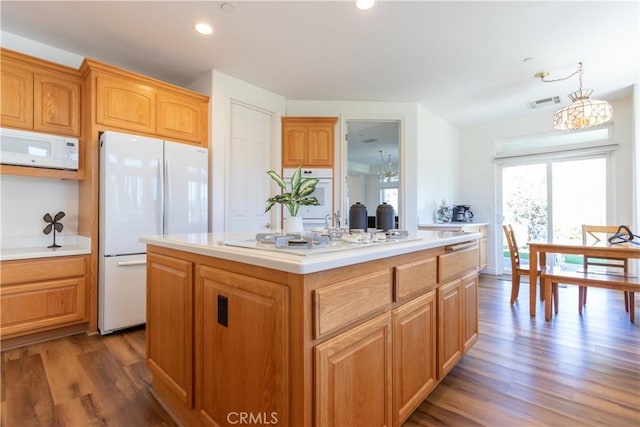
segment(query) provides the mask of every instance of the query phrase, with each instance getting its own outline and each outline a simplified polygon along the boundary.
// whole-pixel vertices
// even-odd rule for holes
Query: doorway
[[[523,266],[528,266],[529,255],[526,242],[530,240],[545,240],[582,242],[581,224],[607,224],[608,200],[610,199],[609,160],[608,154],[597,156],[542,160],[516,164],[506,164],[501,167],[502,211],[505,223],[512,224],[516,237]],[[559,256],[547,262],[582,265],[582,258],[578,256]],[[508,248],[503,238],[502,253],[502,267],[504,272],[510,273],[511,268]]]
[[[401,180],[400,155],[401,121],[388,119],[349,119],[345,121],[346,127],[347,163],[346,186],[344,198],[344,206],[347,211],[352,204],[359,202],[367,206],[367,213],[370,218],[375,216],[375,212],[378,205],[383,202],[387,202],[393,206],[397,222],[400,215],[401,197]]]

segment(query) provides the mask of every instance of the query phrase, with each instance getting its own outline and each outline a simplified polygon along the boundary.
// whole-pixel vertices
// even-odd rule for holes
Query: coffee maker
[[[471,222],[473,217],[473,213],[470,209],[470,205],[453,205],[453,221],[458,222]]]

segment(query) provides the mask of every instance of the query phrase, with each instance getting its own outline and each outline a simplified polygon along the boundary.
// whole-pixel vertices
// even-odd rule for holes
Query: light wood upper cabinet
[[[167,92],[162,92],[157,95],[156,101],[157,107],[156,119],[157,117],[156,133],[161,136],[190,141],[198,145],[206,145],[207,135],[207,120],[208,104],[200,100],[182,96],[175,95]]]
[[[89,77],[88,82],[95,82],[95,104],[96,122],[103,128],[114,128],[155,137],[204,147],[208,147],[208,111],[209,97],[192,91],[92,60],[86,59],[81,69],[85,75],[95,74],[95,78]]]
[[[0,126],[9,127],[73,136],[79,136],[81,129],[80,101],[82,90],[82,83],[78,72],[72,69],[3,49],[0,76],[2,80],[2,93]]]
[[[34,78],[34,129],[39,131],[62,134],[80,135],[80,107],[81,83],[76,79],[70,79],[47,74],[35,73]]]
[[[147,133],[155,133],[156,123],[156,100],[153,88],[123,79],[102,75],[98,75],[97,82],[96,118],[98,124]]]
[[[282,167],[293,167],[304,166],[313,167],[333,167],[334,159],[334,129],[338,117],[282,117]]]
[[[0,71],[2,96],[1,97],[1,108],[0,125],[4,127],[13,127],[27,129],[33,129],[33,71],[12,61],[8,61],[3,59],[1,64]]]

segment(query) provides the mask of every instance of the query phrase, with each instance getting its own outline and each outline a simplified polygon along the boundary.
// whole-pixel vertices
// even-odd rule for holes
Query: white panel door
[[[163,140],[106,131],[101,137],[100,161],[100,255],[117,255],[141,253],[147,252],[145,245],[139,241],[139,236],[162,234],[162,219],[163,215],[161,202],[163,145]]]
[[[164,234],[179,233],[187,233],[208,232],[208,149],[174,142],[165,141],[165,159],[164,168],[165,172],[164,221]]]
[[[273,116],[265,112],[232,102],[230,114],[230,167],[227,175],[228,181],[226,196],[225,231],[242,231],[259,232],[271,227],[272,221],[272,212],[264,213],[266,199],[271,196],[271,180],[265,172],[272,169],[273,137]],[[271,210],[275,213],[280,213],[278,205]]]

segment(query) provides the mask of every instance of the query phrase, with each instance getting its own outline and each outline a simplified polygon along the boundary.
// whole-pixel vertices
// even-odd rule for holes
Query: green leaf
[[[307,178],[301,182],[300,187],[298,191],[298,197],[303,197],[307,196],[312,193],[315,189],[315,187],[319,181],[319,179],[315,178]]]
[[[278,184],[278,186],[283,189],[286,189],[286,184],[284,180],[282,179],[278,173],[272,170],[271,170],[266,173]]]
[[[291,179],[291,194],[293,199],[297,198],[299,193],[299,188],[301,181],[301,167],[298,167],[296,171],[294,173]]]

